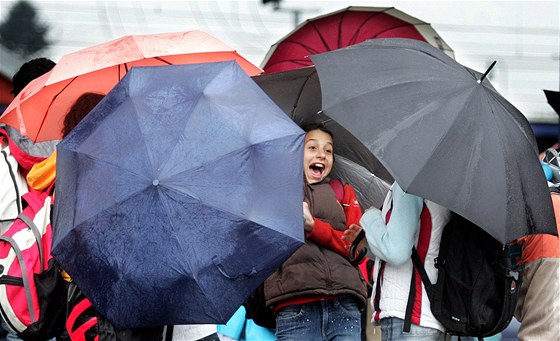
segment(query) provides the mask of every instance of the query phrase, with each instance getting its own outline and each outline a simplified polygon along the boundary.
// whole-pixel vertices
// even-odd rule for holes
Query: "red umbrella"
[[[258,74],[262,71],[248,61],[233,49],[218,39],[202,31],[188,31],[143,35],[130,35],[64,55],[52,70],[29,83],[14,99],[0,117],[0,121],[19,129],[23,135],[29,136],[34,142],[60,139],[63,118],[76,99],[85,92],[108,93],[131,68],[137,66],[147,66],[187,64],[235,60],[248,75]]]
[[[308,56],[321,53],[356,44],[372,38],[406,38],[424,41],[440,49],[450,56],[454,57],[452,50],[429,24],[394,8],[366,7],[359,7],[352,6],[307,20],[272,46],[261,65],[265,73],[270,73],[289,70],[314,65]]]

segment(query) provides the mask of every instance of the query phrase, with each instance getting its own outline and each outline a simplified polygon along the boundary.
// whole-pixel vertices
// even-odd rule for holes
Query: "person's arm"
[[[411,251],[414,244],[416,232],[419,226],[420,215],[423,207],[423,199],[417,196],[405,193],[396,182],[393,188],[393,205],[389,222],[386,224],[379,209],[369,209],[363,215],[360,221],[362,227],[365,231],[368,247],[368,256],[371,256],[369,252],[387,262],[394,265],[400,265],[406,262],[411,256]]]
[[[349,244],[343,240],[344,231],[339,231],[335,229],[329,224],[313,217],[313,228],[309,231],[306,230],[306,236],[319,245],[338,253],[347,258],[349,255]],[[344,196],[341,204],[343,208],[346,218],[346,226],[349,227],[354,224],[358,224],[362,215],[361,209],[358,202],[357,197],[353,188],[348,184],[344,184]]]
[[[328,223],[322,221],[316,218],[313,218],[314,222],[314,228],[310,231],[306,231],[306,236],[317,244],[330,250],[340,254],[346,258],[348,258],[349,254],[349,250],[347,248],[347,243],[341,239],[345,231],[340,231],[336,230]]]

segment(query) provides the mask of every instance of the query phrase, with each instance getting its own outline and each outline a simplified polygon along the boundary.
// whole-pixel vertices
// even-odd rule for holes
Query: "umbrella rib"
[[[295,117],[295,111],[301,98],[301,96],[306,85],[314,74],[316,74],[317,71],[315,70],[305,78],[305,81],[304,81],[302,86],[300,86],[298,93],[292,107],[293,107],[291,113],[290,118],[293,120]]]
[[[385,91],[393,87],[398,87],[407,84],[423,83],[424,84],[428,82],[427,80],[406,80],[401,82],[390,85],[385,84],[383,88],[375,89],[368,89],[362,88],[362,91],[342,100],[339,100],[336,104],[336,106],[340,106],[344,105],[353,100],[359,97],[366,96],[374,93],[378,91]],[[325,107],[323,104],[323,109],[325,112],[329,111],[330,107]],[[432,80],[432,82],[438,82],[438,80]],[[328,112],[327,115],[328,117]]]
[[[167,61],[161,57],[157,56],[158,57],[154,57],[154,59],[158,60],[165,64],[169,65],[173,65],[172,63]]]
[[[425,25],[429,25],[427,24],[414,24],[407,23],[403,24],[390,27],[384,30],[378,32],[376,35],[372,36],[372,37],[376,38],[380,35],[388,32],[392,30],[404,27],[410,26]]]
[[[306,44],[300,42],[289,40],[284,43],[289,43],[300,46],[301,47],[311,54],[318,54],[322,52],[324,52],[315,49]]]
[[[514,120],[515,124],[516,123],[523,134],[524,137],[530,145],[534,148],[536,153],[538,153],[538,146],[535,145],[535,141],[533,141],[525,132],[525,128],[524,130],[522,126],[518,120]],[[500,94],[495,92],[495,90],[491,89],[489,89],[493,91],[487,91],[486,93],[490,96],[494,97],[496,99],[494,103],[498,103],[503,109],[504,111],[511,112],[511,110],[505,106],[504,107],[503,103],[499,100],[501,96],[503,98]],[[530,127],[526,127],[528,133],[532,132],[532,131]],[[520,115],[524,115],[521,112]]]
[[[377,12],[373,13],[362,22],[359,26],[357,30],[356,29],[352,37],[349,42],[349,45],[353,45],[356,44],[357,37],[358,35],[368,22],[372,19],[374,19],[379,15],[385,12],[387,10],[383,10],[385,11]],[[341,46],[339,45],[339,47],[343,47]]]
[[[339,19],[338,24],[338,31],[337,44],[337,48],[339,48],[343,47],[342,44],[342,28],[344,20],[345,17],[348,12],[348,10],[347,10],[343,12]],[[354,34],[356,34],[355,32]]]
[[[75,76],[56,94],[50,102],[46,110],[47,114],[48,113],[51,107],[60,94],[74,82],[78,77],[79,76]],[[42,119],[36,134],[35,139],[37,139],[37,137],[42,129],[44,124],[46,120],[47,115],[43,115]]]
[[[258,145],[262,143],[268,143],[286,138],[286,136],[282,136],[275,139],[268,139],[260,142],[254,143],[249,146],[245,146],[231,151],[225,154],[220,155],[214,159],[203,163],[191,168],[185,169],[180,172],[178,172],[173,176],[178,177],[185,173],[190,172],[196,169],[199,169],[217,160],[222,159],[229,156],[239,152],[253,147]],[[209,203],[203,204],[208,207],[212,208],[225,213],[231,214],[233,212],[227,211],[223,208],[218,207],[210,205]],[[184,193],[194,198],[197,198],[197,195]],[[260,225],[260,223],[250,220],[253,222]],[[216,184],[217,187],[220,184]]]
[[[97,162],[98,162],[113,166],[113,167],[123,169],[123,168],[117,164],[116,163],[108,162],[107,160],[99,158],[89,154],[81,154],[81,155]],[[147,178],[146,176],[130,169],[124,169],[126,171],[139,177],[142,177],[146,179],[151,181],[152,179]]]
[[[267,68],[268,67],[271,67],[277,65],[288,62],[293,63],[297,65],[302,65],[300,66],[305,67],[313,65],[313,64],[310,60],[306,59],[295,59],[291,60],[282,60],[272,63],[268,64]]]
[[[326,50],[327,51],[331,50],[328,45],[328,44],[322,34],[318,28],[315,24],[314,21],[309,21],[309,23],[314,30],[318,35]]]

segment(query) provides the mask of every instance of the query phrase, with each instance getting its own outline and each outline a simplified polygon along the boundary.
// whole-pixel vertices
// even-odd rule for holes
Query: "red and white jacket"
[[[410,290],[413,265],[409,255],[408,261],[400,265],[393,265],[383,261],[377,256],[374,265],[372,300],[374,311],[372,322],[378,321],[383,318],[394,317],[405,319],[406,308]],[[433,284],[437,278],[437,270],[434,266],[434,260],[438,255],[441,236],[443,229],[450,218],[450,211],[443,207],[425,199],[418,223],[415,229],[415,246],[425,266],[426,271]],[[445,329],[431,313],[429,300],[419,274],[417,272],[415,286],[416,292],[411,321],[413,324],[445,331]],[[390,191],[385,200],[381,214],[387,224],[389,221],[392,207],[393,191]]]

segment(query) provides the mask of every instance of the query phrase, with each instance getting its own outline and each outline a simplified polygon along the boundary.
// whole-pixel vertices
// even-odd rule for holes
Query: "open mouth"
[[[310,174],[312,177],[317,178],[321,178],[323,173],[324,173],[325,167],[325,165],[320,163],[314,163],[309,166]]]

